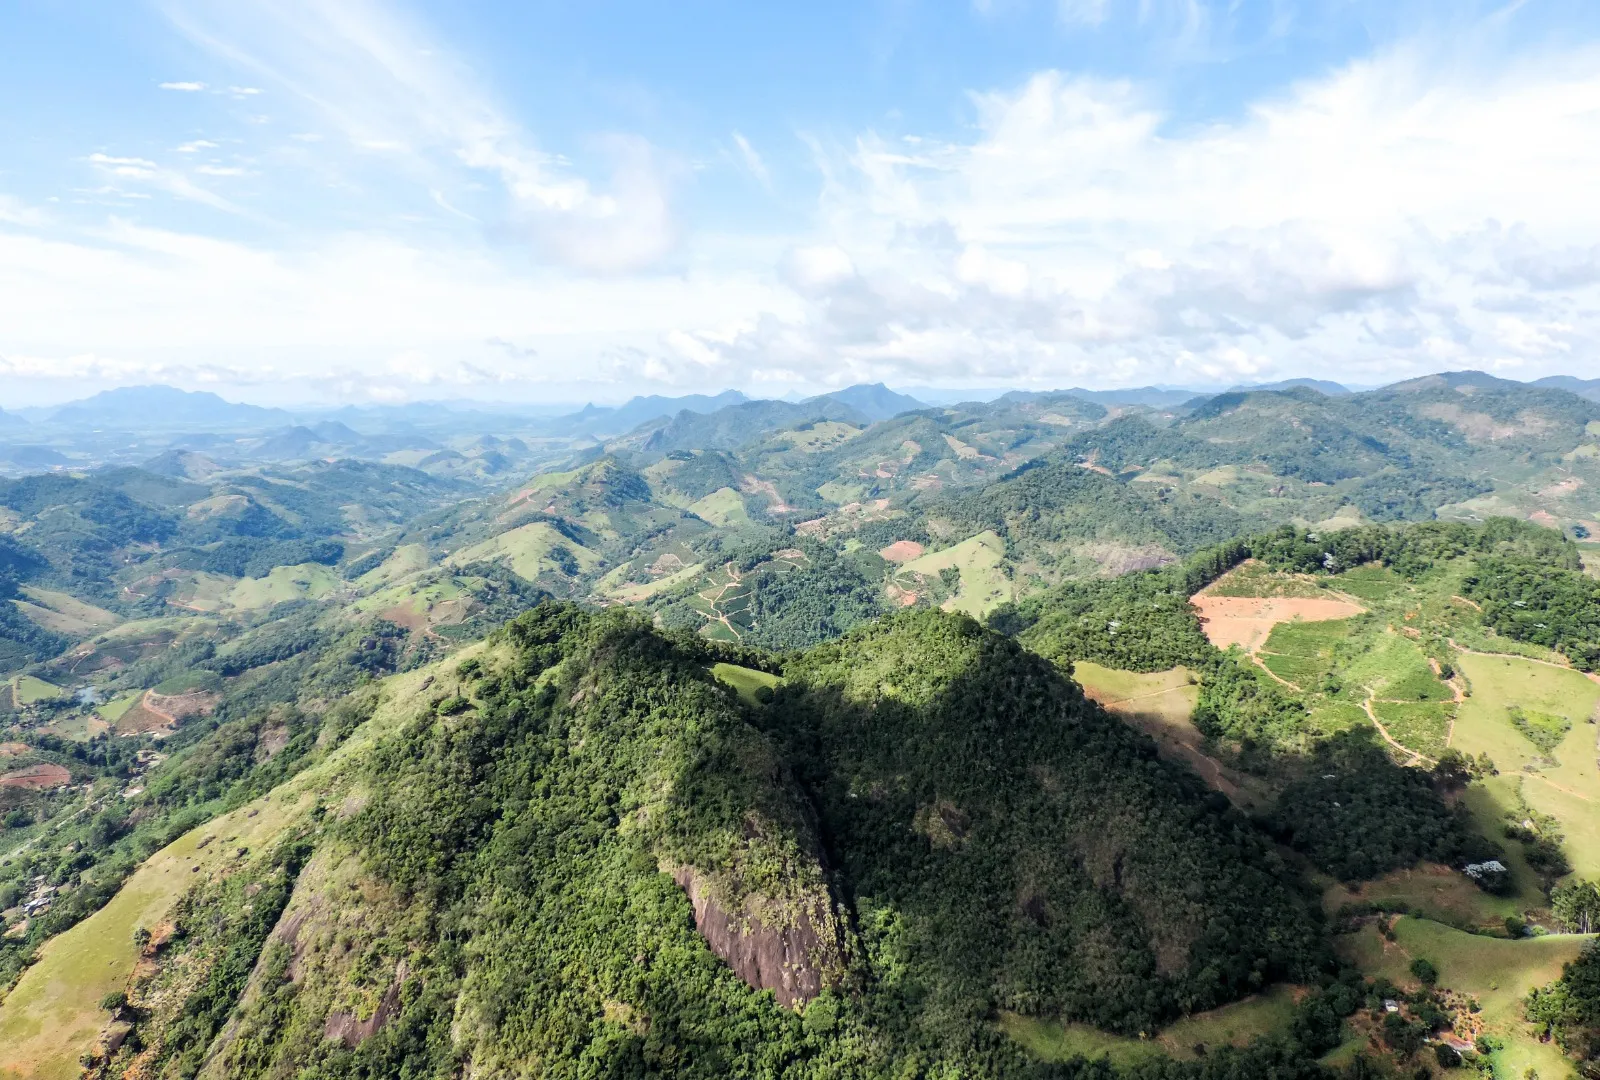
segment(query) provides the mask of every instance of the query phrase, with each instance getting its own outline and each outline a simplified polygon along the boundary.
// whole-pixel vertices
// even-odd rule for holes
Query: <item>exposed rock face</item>
[[[679,867],[673,871],[674,880],[685,890],[693,908],[696,927],[711,948],[751,988],[773,990],[778,1001],[791,1009],[804,1004],[838,981],[844,970],[844,951],[839,920],[831,910],[826,894],[812,898],[788,912],[755,896],[748,897],[740,911],[730,913],[713,897],[703,876],[692,867]]]
[[[354,1012],[334,1010],[327,1015],[324,1025],[324,1038],[337,1041],[348,1047],[355,1047],[380,1030],[399,1012],[401,987],[407,976],[407,963],[402,959],[398,965],[394,979],[371,1016],[365,1020],[359,1020]]]

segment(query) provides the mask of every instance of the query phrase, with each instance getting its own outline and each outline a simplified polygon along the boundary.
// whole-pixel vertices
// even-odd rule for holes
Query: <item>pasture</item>
[[[1370,976],[1384,976],[1402,987],[1417,985],[1408,968],[1413,959],[1422,958],[1434,964],[1440,973],[1439,986],[1477,999],[1485,1033],[1505,1040],[1505,1048],[1494,1055],[1495,1076],[1522,1078],[1530,1067],[1544,1077],[1569,1076],[1572,1065],[1554,1044],[1540,1043],[1521,1017],[1521,1002],[1530,989],[1558,979],[1563,964],[1575,958],[1589,937],[1558,935],[1513,940],[1472,934],[1425,919],[1401,917],[1394,922],[1395,941],[1387,941],[1370,925],[1339,940],[1340,953]]]
[[[1517,811],[1519,797],[1535,810],[1555,817],[1565,835],[1564,848],[1577,874],[1587,878],[1600,877],[1600,771],[1596,765],[1598,728],[1592,721],[1600,704],[1600,685],[1578,672],[1522,658],[1461,653],[1458,664],[1473,692],[1458,708],[1452,745],[1469,755],[1487,754],[1500,772],[1485,785],[1503,815]],[[1516,726],[1513,710],[1563,718],[1570,727],[1548,753]]]
[[[960,572],[960,581],[955,593],[942,605],[945,610],[962,612],[979,619],[1000,605],[1014,598],[1013,585],[1005,570],[1005,543],[994,531],[985,531],[948,548],[922,555],[902,564],[898,573],[937,577],[942,570],[953,568]]]
[[[1198,1057],[1197,1048],[1214,1049],[1227,1045],[1243,1046],[1256,1038],[1286,1029],[1292,1017],[1296,998],[1296,988],[1281,985],[1231,1004],[1180,1019],[1147,1039],[1113,1035],[1081,1023],[1064,1024],[1051,1020],[1003,1013],[999,1024],[1005,1033],[1042,1061],[1064,1061],[1081,1056],[1089,1059],[1108,1058],[1112,1065],[1122,1069],[1159,1056],[1187,1060]]]

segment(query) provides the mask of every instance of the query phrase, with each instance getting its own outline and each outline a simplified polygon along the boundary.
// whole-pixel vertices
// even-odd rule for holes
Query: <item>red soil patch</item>
[[[1277,624],[1297,620],[1311,622],[1344,619],[1363,613],[1365,609],[1351,601],[1329,598],[1277,598],[1231,597],[1198,594],[1190,600],[1199,611],[1205,634],[1214,645],[1224,649],[1236,644],[1251,652],[1260,647]]]
[[[64,767],[49,763],[43,763],[0,776],[0,787],[24,788],[34,790],[40,790],[58,787],[70,783],[71,775]]]
[[[879,555],[887,561],[898,563],[908,562],[922,556],[925,548],[919,543],[907,540],[903,540],[892,543],[879,551]]]

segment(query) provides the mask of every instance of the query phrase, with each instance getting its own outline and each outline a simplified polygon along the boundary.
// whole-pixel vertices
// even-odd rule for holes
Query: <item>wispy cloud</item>
[[[26,205],[16,198],[0,193],[0,223],[31,228],[43,226],[48,223],[48,216],[41,210]]]
[[[143,158],[113,156],[97,152],[89,155],[87,161],[109,179],[115,189],[129,182],[148,186],[179,198],[199,203],[225,212],[237,214],[242,212],[240,208],[225,198],[197,185],[182,173],[162,166]]]
[[[202,150],[218,148],[218,144],[208,140],[201,139],[186,142],[175,148],[175,152],[182,153],[196,153]]]
[[[196,167],[194,171],[198,174],[216,177],[237,177],[246,175],[247,170],[237,166],[224,166],[212,164],[204,164]]]
[[[206,84],[202,82],[188,81],[172,81],[159,84],[160,89],[183,92],[199,92],[206,90]]]
[[[391,154],[428,189],[444,191],[460,183],[459,172],[495,177],[511,199],[513,224],[526,231],[546,254],[575,269],[623,273],[657,263],[676,247],[680,231],[669,200],[674,169],[644,138],[615,135],[593,141],[597,156],[610,164],[609,184],[601,188],[534,145],[531,137],[424,28],[373,0],[347,0],[336,5],[307,0],[245,0],[225,5],[169,0],[164,10],[185,34],[223,59],[242,66],[270,85],[280,86],[311,108],[327,126],[343,133],[349,147]]]
[[[743,134],[736,130],[732,132],[733,140],[739,152],[742,162],[751,175],[765,187],[771,187],[771,179],[766,164]]]

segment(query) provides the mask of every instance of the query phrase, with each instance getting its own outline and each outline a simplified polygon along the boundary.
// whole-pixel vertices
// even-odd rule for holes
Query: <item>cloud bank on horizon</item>
[[[1600,12],[1563,0],[1503,4],[1154,0],[977,0],[966,8],[900,0],[735,13],[701,4],[453,5],[377,0],[167,0],[145,7],[106,4],[14,7],[0,18],[0,89],[40,102],[0,153],[0,384],[17,404],[154,380],[272,401],[602,397],[737,387],[763,394],[857,383],[1038,386],[1232,383],[1306,375],[1375,384],[1429,371],[1473,366],[1514,378],[1600,373]]]

